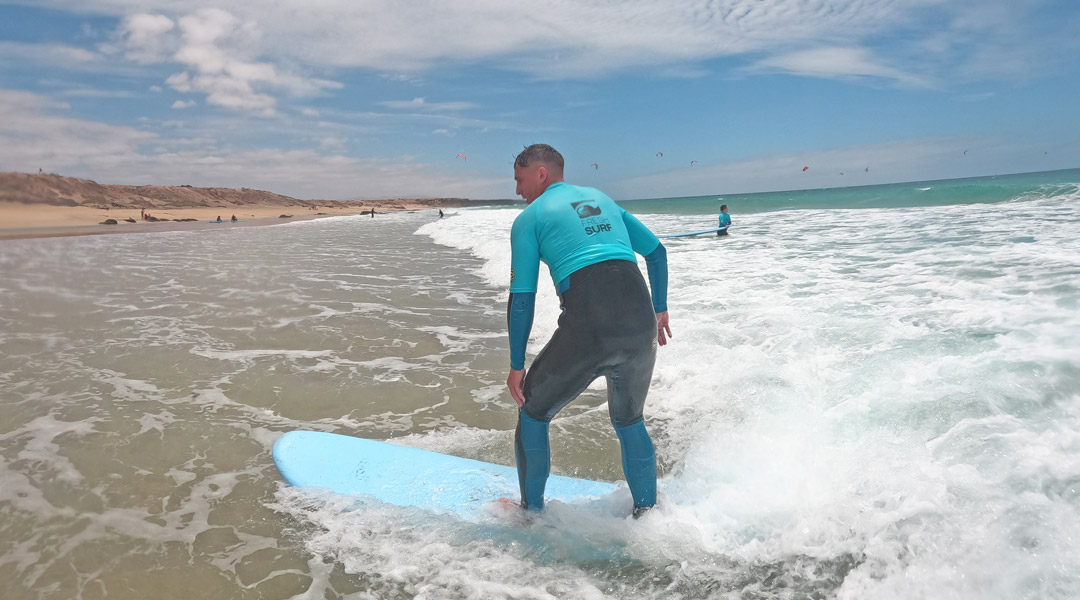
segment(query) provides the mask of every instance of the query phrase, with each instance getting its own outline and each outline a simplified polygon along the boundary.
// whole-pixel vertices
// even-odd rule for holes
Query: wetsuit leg
[[[593,336],[566,322],[567,320],[560,316],[559,327],[552,338],[539,354],[526,375],[523,385],[523,391],[526,401],[522,411],[537,420],[549,421],[564,407],[579,395],[599,376],[600,353]]]
[[[515,448],[523,506],[534,509],[542,508],[543,492],[550,464],[547,423],[564,407],[584,391],[593,380],[602,375],[608,378],[609,404],[613,423],[619,426],[633,426],[640,421],[655,358],[656,324],[648,289],[635,262],[612,260],[588,266],[572,274],[569,288],[561,297],[563,311],[560,316],[558,329],[533,363],[522,384],[526,401],[520,412]],[[644,490],[635,496],[635,505],[649,501],[648,487],[649,471],[642,461],[651,457],[651,441],[646,454],[639,432],[635,433],[631,444],[621,444],[635,468],[627,470],[627,479],[634,478],[632,489]],[[655,503],[655,463],[651,461],[652,498]]]
[[[519,479],[522,507],[531,510],[541,510],[543,506],[543,495],[550,469],[549,422],[564,406],[580,395],[598,375],[595,359],[600,353],[583,353],[580,341],[575,334],[579,329],[572,325],[565,312],[560,317],[558,329],[530,367],[523,384],[523,392],[527,400],[519,413],[519,420],[515,438],[515,456]]]
[[[656,501],[657,475],[654,448],[642,419],[630,426],[614,426],[620,441],[623,471],[636,508],[646,508],[654,506]]]
[[[549,422],[564,406],[581,394],[598,375],[595,359],[599,353],[582,353],[574,332],[579,330],[567,323],[565,313],[560,318],[559,328],[531,366],[523,383],[523,392],[527,400],[519,413],[519,420],[515,438],[515,455],[519,479],[522,508],[540,510],[543,506],[543,494],[550,469]]]
[[[635,508],[644,508],[654,506],[656,499],[657,478],[654,448],[644,423],[643,410],[655,361],[655,341],[649,338],[647,345],[641,342],[628,347],[635,349],[607,373],[609,414],[620,442],[623,471],[632,495]]]
[[[549,422],[533,419],[523,411],[519,411],[519,420],[515,436],[515,455],[518,471],[522,508],[540,511],[543,507],[543,496],[550,469],[550,452],[548,428]]]
[[[656,350],[656,332],[654,328],[645,336],[640,336],[636,339],[623,339],[616,342],[622,347],[615,355],[619,362],[603,370],[607,380],[609,415],[614,426],[629,426],[641,420],[655,362]]]

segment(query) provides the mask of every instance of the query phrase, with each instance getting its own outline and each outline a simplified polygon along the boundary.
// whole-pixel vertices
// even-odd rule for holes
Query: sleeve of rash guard
[[[511,353],[511,369],[520,370],[524,368],[526,349],[533,321],[535,306],[535,292],[520,292],[518,293],[511,293],[508,301],[507,314],[509,337]]]
[[[651,294],[654,312],[659,313],[667,311],[667,296],[668,274],[666,250],[657,237],[649,229],[630,213],[623,209],[622,216],[628,232],[633,250],[645,257],[650,285]]]
[[[666,302],[667,296],[668,274],[666,254],[666,249],[662,244],[658,243],[655,249],[645,257],[650,285],[652,302],[655,314],[668,311]]]
[[[645,257],[654,250],[661,241],[648,228],[629,212],[624,209],[621,212],[623,221],[628,233],[631,243],[633,251]]]
[[[511,368],[517,370],[524,369],[526,348],[533,322],[540,261],[539,245],[531,215],[523,212],[514,222],[511,232],[511,259],[510,292],[507,309],[508,330],[511,352]]]
[[[511,235],[511,260],[510,293],[529,292],[536,293],[540,264],[540,255],[539,244],[533,223],[528,214],[522,213],[512,226]]]

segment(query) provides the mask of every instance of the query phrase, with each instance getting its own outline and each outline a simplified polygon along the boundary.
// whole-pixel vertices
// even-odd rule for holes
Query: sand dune
[[[266,191],[247,188],[213,188],[184,185],[174,186],[159,186],[105,185],[90,180],[67,177],[52,174],[0,173],[0,202],[105,208],[122,208],[145,209],[215,207],[226,208],[248,206],[296,206],[306,208],[331,205],[338,207],[366,207],[373,206],[402,210],[420,207],[460,206],[471,204],[470,200],[462,198],[444,198],[372,200],[302,200]]]
[[[193,228],[219,217],[229,221],[234,214],[244,225],[272,224],[288,219],[375,212],[375,214],[405,210],[439,209],[487,204],[503,204],[509,201],[472,201],[462,198],[407,198],[375,200],[302,200],[266,191],[246,188],[211,188],[187,186],[155,186],[107,185],[88,180],[50,174],[0,173],[0,239]],[[143,219],[144,212],[151,215],[153,220]]]

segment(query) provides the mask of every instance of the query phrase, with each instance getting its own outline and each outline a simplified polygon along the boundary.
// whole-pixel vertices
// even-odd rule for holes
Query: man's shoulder
[[[562,184],[555,188],[551,189],[541,196],[542,204],[548,207],[553,203],[558,205],[567,202],[575,203],[580,201],[603,202],[609,201],[613,203],[613,200],[600,190],[595,188],[570,184],[561,181]]]
[[[512,225],[512,230],[517,230],[521,227],[526,226],[531,223],[535,222],[536,216],[535,201],[526,206],[515,218]]]
[[[563,187],[566,191],[566,193],[582,196],[600,196],[607,197],[601,190],[592,187],[572,184],[567,183]]]

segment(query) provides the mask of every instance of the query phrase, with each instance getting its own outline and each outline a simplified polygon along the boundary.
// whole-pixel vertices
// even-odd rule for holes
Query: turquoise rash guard
[[[726,227],[731,225],[731,219],[729,214],[725,213],[720,213],[718,221],[719,227]]]
[[[525,352],[533,320],[540,261],[548,265],[552,280],[559,295],[567,291],[572,273],[586,266],[609,260],[625,260],[637,263],[636,253],[645,256],[654,312],[659,313],[667,311],[667,270],[666,251],[656,236],[636,218],[599,190],[557,182],[550,186],[516,218],[511,231],[511,280],[508,319],[511,353],[511,369],[524,369]]]

